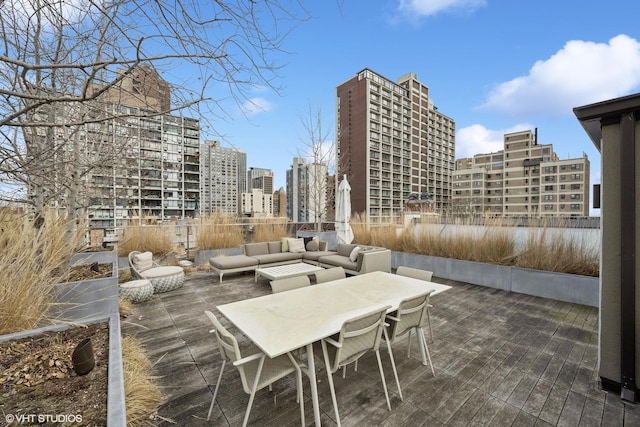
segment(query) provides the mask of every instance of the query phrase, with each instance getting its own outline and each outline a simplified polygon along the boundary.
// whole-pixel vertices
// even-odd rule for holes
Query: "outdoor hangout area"
[[[582,426],[639,425],[640,412],[635,405],[625,403],[616,395],[599,390],[597,376],[598,308],[519,294],[435,277],[416,279],[394,272],[374,272],[317,283],[314,272],[302,275],[308,284],[294,290],[272,291],[270,278],[248,271],[227,275],[221,284],[213,271],[194,271],[186,274],[183,287],[153,295],[148,301],[135,305],[133,313],[122,322],[122,335],[136,337],[146,348],[153,367],[152,372],[164,396],[156,421],[158,425],[252,425],[302,425],[333,425],[393,425],[578,425]],[[419,320],[410,340],[372,327],[378,342],[340,358],[336,349],[348,347],[348,328],[337,313],[350,310],[343,318],[359,318],[356,330],[363,329],[363,315],[382,308],[383,312],[372,317],[393,323],[387,302],[397,310],[401,294],[392,297],[388,289],[403,289],[411,295],[412,286],[421,286],[427,293],[429,319]],[[260,383],[247,411],[258,361],[263,361],[263,375],[278,378],[270,385]],[[318,330],[320,335],[332,335],[330,339],[312,339],[314,319],[322,314],[321,306],[327,321]],[[362,352],[355,371],[353,362],[343,371],[341,366]],[[223,347],[230,357],[226,363],[220,353]],[[387,336],[391,342],[393,362],[388,351]],[[276,369],[270,361],[278,361],[283,367]],[[253,354],[274,356],[262,358]]]

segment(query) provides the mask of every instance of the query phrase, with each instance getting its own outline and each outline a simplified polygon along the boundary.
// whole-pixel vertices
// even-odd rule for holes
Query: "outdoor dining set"
[[[409,337],[408,352],[411,348],[411,336],[415,331],[422,362],[435,374],[423,328],[430,327],[430,297],[451,288],[446,285],[431,282],[431,272],[401,267],[394,273],[378,271],[347,277],[341,268],[319,269],[271,281],[272,294],[220,305],[205,312],[211,322],[223,361],[208,414],[209,419],[214,409],[224,369],[228,362],[237,368],[244,391],[250,396],[244,417],[243,426],[249,421],[251,408],[256,392],[291,374],[295,374],[297,387],[296,398],[300,406],[301,423],[305,425],[304,399],[302,373],[306,374],[309,380],[315,425],[321,425],[314,350],[314,344],[321,348],[321,359],[326,371],[337,425],[341,425],[335,389],[332,374],[342,369],[344,377],[347,365],[353,365],[357,371],[358,360],[370,351],[375,354],[388,409],[392,410],[380,350],[381,344],[385,343],[399,396],[402,400],[401,379],[398,375],[392,350],[393,343],[402,337]],[[224,327],[218,315],[222,316],[260,350],[250,355],[241,354],[237,338]],[[316,275],[315,284],[311,285],[309,275]]]

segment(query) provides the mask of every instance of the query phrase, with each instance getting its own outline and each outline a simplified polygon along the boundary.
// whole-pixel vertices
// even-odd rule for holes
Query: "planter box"
[[[105,322],[108,321],[109,325],[109,345],[108,368],[107,413],[107,426],[111,426],[118,427],[126,425],[126,412],[121,341],[121,333],[119,313],[112,314],[114,315],[99,319],[95,318],[93,323]],[[2,342],[29,337],[36,336],[44,332],[65,330],[71,327],[69,324],[59,324],[46,327],[9,334],[0,336],[0,342]]]
[[[460,260],[399,252],[392,252],[392,268],[396,268],[401,265],[433,271],[434,276],[514,292],[595,307],[599,307],[599,292],[600,286],[598,277],[583,276],[506,266]]]
[[[95,263],[112,264],[112,273],[111,277],[56,284],[52,291],[55,303],[50,310],[49,317],[58,321],[91,323],[98,319],[103,319],[119,312],[118,301],[119,296],[117,258],[116,252],[94,252],[77,254],[72,259],[72,265],[79,265]]]

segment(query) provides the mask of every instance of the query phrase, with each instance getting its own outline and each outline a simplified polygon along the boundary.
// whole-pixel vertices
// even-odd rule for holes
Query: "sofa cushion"
[[[141,253],[137,254],[132,257],[132,262],[134,267],[138,272],[142,272],[149,269],[153,267],[153,263],[152,252],[148,251]]]
[[[297,239],[291,238],[293,239],[289,239],[288,244],[289,248],[289,252],[296,253],[306,252],[305,251],[304,240],[300,238],[301,239]]]
[[[272,253],[278,253],[282,252],[281,247],[282,246],[280,241],[272,241],[270,242],[266,242],[268,243],[269,251],[270,255]]]
[[[342,256],[349,257],[354,248],[359,245],[353,244],[347,244],[339,243],[337,246],[337,254]]]
[[[302,252],[302,257],[304,260],[317,261],[318,261],[321,257],[330,255],[334,255],[338,254],[334,251],[307,251],[303,253]]]
[[[264,265],[272,263],[276,263],[290,261],[302,260],[302,253],[280,252],[282,253],[268,254],[258,255],[251,257],[258,261],[259,265]]]
[[[144,278],[149,280],[166,277],[177,275],[183,273],[183,268],[178,266],[163,266],[151,268],[147,270],[142,274]]]
[[[218,256],[210,258],[209,263],[213,266],[221,270],[241,268],[254,266],[258,266],[258,260],[254,258],[243,255],[234,255],[230,256]]]
[[[267,242],[260,242],[258,243],[249,243],[244,245],[244,249],[245,255],[250,256],[269,254],[269,247]]]
[[[318,251],[319,249],[319,239],[318,237],[314,237],[313,239],[306,243],[305,247],[307,251]]]
[[[319,259],[319,262],[322,263],[331,265],[336,266],[341,266],[346,270],[357,271],[356,266],[357,268],[357,262],[351,262],[348,256],[336,255],[327,255],[329,256],[324,256]]]
[[[351,252],[349,256],[349,259],[353,262],[357,262],[358,256],[361,250],[360,246],[356,246]]]

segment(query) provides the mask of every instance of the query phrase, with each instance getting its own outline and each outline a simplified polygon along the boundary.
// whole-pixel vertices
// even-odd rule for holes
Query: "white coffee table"
[[[270,280],[275,280],[298,276],[305,275],[310,275],[318,271],[323,270],[323,267],[318,266],[302,262],[298,263],[288,264],[271,267],[259,268],[255,270],[255,282],[257,282],[258,277],[262,276]]]

